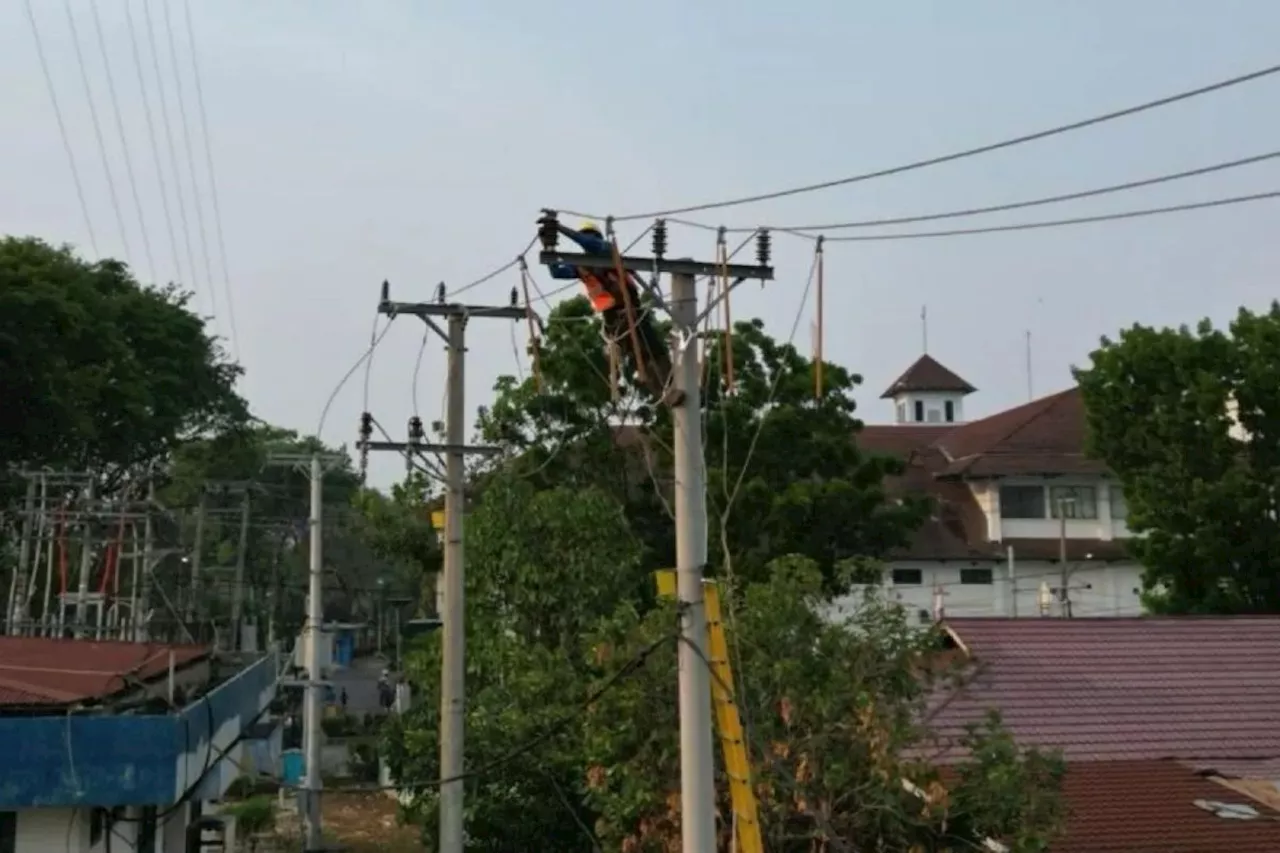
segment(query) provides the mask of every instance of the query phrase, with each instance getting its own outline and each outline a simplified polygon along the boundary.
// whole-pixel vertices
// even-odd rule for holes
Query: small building
[[[942,615],[1023,617],[1049,615],[1098,616],[1124,616],[1141,614],[1141,566],[1128,555],[1123,543],[1130,536],[1123,490],[1104,464],[1085,453],[1085,409],[1077,387],[972,421],[966,420],[966,401],[976,388],[929,355],[922,356],[881,395],[892,402],[895,418],[892,424],[866,424],[856,439],[865,452],[898,457],[907,471],[885,485],[891,497],[920,496],[931,500],[933,511],[908,544],[887,560],[883,592],[918,614],[921,621],[932,621]],[[852,607],[861,592],[843,602]]]
[[[249,738],[262,736],[276,690],[278,660],[270,654],[228,671],[205,646],[0,636],[0,849],[6,853],[94,853],[112,848],[161,853],[184,850],[187,826],[201,816],[206,802],[219,798],[237,775]]]
[[[1089,619],[948,619],[942,626],[964,665],[958,690],[940,692],[930,715],[940,743],[930,757],[945,764],[961,761],[964,727],[996,709],[1019,745],[1059,751],[1067,764],[1062,796],[1068,812],[1065,835],[1050,846],[1052,853],[1267,853],[1280,850],[1280,675],[1273,662],[1280,645],[1280,617],[1097,618]]]

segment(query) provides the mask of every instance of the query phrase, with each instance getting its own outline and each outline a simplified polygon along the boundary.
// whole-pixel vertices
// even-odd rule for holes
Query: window
[[[1128,510],[1125,496],[1122,486],[1111,485],[1109,494],[1111,511],[1111,518],[1115,520],[1127,520],[1128,516]]]
[[[922,570],[918,569],[894,569],[892,573],[892,581],[895,586],[903,586],[920,585],[923,583]]]
[[[915,422],[922,422],[925,420],[924,411],[924,403],[920,400],[914,401],[914,418]]]
[[[945,422],[951,423],[955,421],[955,410],[954,401],[948,400],[944,403]]]
[[[896,408],[897,414],[897,423],[906,423],[906,407],[905,403],[898,403]]]
[[[1059,506],[1066,519],[1097,519],[1096,491],[1093,487],[1085,486],[1055,486],[1050,489],[1050,508],[1053,518],[1059,518]]]
[[[1001,486],[1000,491],[1000,501],[1001,517],[1005,519],[1042,519],[1046,517],[1045,490],[1040,486]]]
[[[962,568],[960,571],[960,581],[962,585],[991,585],[993,582],[993,571],[989,568]]]
[[[17,812],[0,812],[0,853],[16,853],[16,828]]]

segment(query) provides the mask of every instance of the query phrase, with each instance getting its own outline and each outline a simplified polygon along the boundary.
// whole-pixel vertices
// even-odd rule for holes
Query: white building
[[[1060,593],[1064,567],[1068,578],[1066,600],[1073,616],[1131,616],[1141,614],[1141,567],[1128,557],[1122,541],[1129,536],[1123,492],[1103,464],[1084,454],[1085,414],[1079,390],[1074,388],[969,423],[964,418],[964,401],[976,388],[925,354],[881,395],[892,402],[896,423],[866,426],[857,440],[864,451],[897,456],[907,464],[906,473],[888,486],[891,493],[924,495],[933,499],[934,511],[905,549],[893,557],[886,568],[885,593],[931,621],[940,607],[948,616],[1018,616],[1060,615],[1064,607]]]

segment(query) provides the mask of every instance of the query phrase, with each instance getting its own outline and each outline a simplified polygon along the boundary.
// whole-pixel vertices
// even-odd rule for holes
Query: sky
[[[246,369],[241,391],[265,420],[314,434],[334,388],[369,346],[380,282],[389,280],[395,300],[428,300],[439,281],[456,288],[513,259],[531,241],[540,207],[618,216],[759,193],[846,176],[1001,140],[1203,85],[1280,62],[1280,5],[1269,0],[1019,2],[1015,0],[747,3],[654,1],[643,4],[364,0],[30,0],[96,237],[91,242],[23,0],[0,8],[0,233],[35,236],[128,261],[143,281],[180,281]],[[1027,400],[1026,335],[1031,332],[1032,394],[1064,389],[1101,339],[1131,324],[1225,323],[1239,307],[1264,308],[1276,294],[1280,200],[1220,209],[1031,232],[827,245],[825,356],[864,375],[859,414],[869,423],[889,421],[893,411],[878,395],[922,351],[921,307],[928,307],[928,352],[979,388],[965,406],[971,419]],[[733,227],[846,221],[929,213],[1079,191],[1280,149],[1279,75],[1133,117],[962,161],[767,203],[688,214],[703,223]],[[334,398],[321,434],[331,444],[352,443],[365,405],[392,433],[404,433],[423,325],[405,316],[384,335],[368,372],[359,369]],[[1280,161],[1089,200],[887,231],[990,225],[1096,214],[1280,189]],[[777,235],[776,282],[739,288],[733,312],[764,317],[770,333],[809,349],[813,304],[801,305],[812,245]],[[476,320],[469,327],[467,407],[486,403],[496,376],[527,371],[522,325]],[[424,420],[441,417],[444,347],[432,339],[421,363],[417,395]],[[712,257],[714,234],[672,227],[670,256]],[[467,294],[477,302],[504,303],[519,278],[512,271]],[[404,463],[385,455],[370,462],[374,483],[400,476]],[[145,21],[149,9],[161,59],[157,77]],[[165,91],[171,148],[157,95],[157,80]],[[135,70],[131,31],[139,41],[144,84]],[[619,224],[626,241],[648,223]],[[158,144],[152,149],[144,103],[148,103]],[[188,7],[199,75],[187,36]],[[177,50],[168,51],[166,10]],[[86,96],[76,42],[92,92]]]

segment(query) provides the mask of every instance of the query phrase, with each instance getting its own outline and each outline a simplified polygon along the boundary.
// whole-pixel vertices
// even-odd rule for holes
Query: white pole
[[[675,496],[677,547],[677,593],[683,612],[679,657],[679,705],[681,761],[682,849],[687,853],[712,853],[715,848],[715,804],[710,675],[706,653],[706,622],[703,594],[703,571],[707,556],[706,511],[701,430],[700,374],[695,341],[698,306],[694,278],[686,275],[673,275],[671,311],[675,322],[674,381],[685,397],[674,410],[676,487]]]
[[[448,397],[446,439],[449,446],[446,460],[445,539],[443,580],[441,702],[440,757],[441,776],[446,780],[464,773],[465,684],[465,665],[463,509],[465,419],[465,316],[451,313],[448,323]],[[440,786],[439,853],[464,853],[464,782],[460,779]]]
[[[320,727],[322,715],[321,661],[319,651],[323,621],[322,548],[322,514],[323,470],[320,454],[314,453],[310,462],[310,516],[309,581],[308,614],[305,654],[308,676],[304,717],[305,775],[306,806],[305,813],[307,850],[319,850],[322,844],[320,798],[322,788]]]
[[[1014,547],[1010,544],[1007,548],[1007,569],[1009,589],[1009,604],[1008,615],[1012,618],[1017,618],[1017,584]]]

